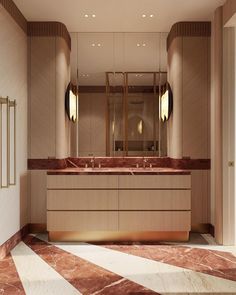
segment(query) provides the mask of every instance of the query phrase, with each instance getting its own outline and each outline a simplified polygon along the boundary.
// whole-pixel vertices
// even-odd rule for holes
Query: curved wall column
[[[173,101],[173,112],[168,123],[168,152],[168,156],[172,158],[182,158],[183,154],[183,150],[182,140],[183,136],[182,132],[184,127],[182,126],[183,122],[182,118],[183,118],[182,112],[183,108],[183,88],[182,77],[183,67],[182,69],[183,63],[183,53],[182,55],[183,47],[183,42],[182,37],[178,37],[174,39],[169,47],[168,54],[168,79],[170,84],[172,88],[174,100]]]
[[[69,135],[70,123],[65,112],[65,105],[64,100],[66,88],[69,82],[70,76],[70,36],[63,24],[56,22],[28,22],[29,48],[28,52],[29,56],[29,80],[30,84],[29,93],[29,99],[30,127],[29,125],[30,141],[29,158],[64,158],[68,156],[70,147],[69,140]]]
[[[168,55],[168,77],[173,93],[173,112],[168,123],[168,156],[175,159],[189,158],[194,159],[202,159],[209,160],[210,156],[210,46],[211,26],[211,22],[182,22],[174,25],[169,34],[167,43]],[[206,171],[199,169],[192,172],[192,198],[191,196],[192,208],[191,221],[193,231],[200,228],[210,223],[210,171]]]
[[[168,77],[172,88],[174,101],[173,113],[168,123],[168,156],[175,158],[189,157],[196,159],[206,159],[210,157],[210,78],[210,46],[211,26],[211,22],[181,22],[174,25],[173,26],[168,36],[167,46],[168,52]]]
[[[52,158],[63,159],[69,155],[70,145],[69,137],[71,124],[65,112],[65,93],[70,77],[70,37],[64,25],[56,22],[39,23],[28,23],[28,41],[29,85],[29,158],[44,159]],[[31,223],[41,223],[46,221],[46,175],[45,171],[34,170],[30,172]]]
[[[56,99],[55,111],[56,127],[56,142],[55,144],[56,148],[56,152],[55,156],[60,159],[66,157],[70,155],[70,142],[69,133],[71,124],[69,120],[65,111],[65,95],[66,89],[70,80],[70,52],[68,49],[66,42],[63,38],[56,38],[56,60],[55,83],[56,89],[55,87],[56,93],[55,91]]]

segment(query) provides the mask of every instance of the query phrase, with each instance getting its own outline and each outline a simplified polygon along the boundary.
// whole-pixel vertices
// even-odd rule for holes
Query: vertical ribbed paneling
[[[28,22],[28,29],[27,27],[28,35],[31,36],[55,36],[64,38],[70,50],[71,48],[71,40],[70,36],[66,27],[63,23],[57,22]]]
[[[179,22],[175,24],[172,27],[167,39],[167,50],[168,50],[173,40],[177,37],[182,37],[187,36],[191,37],[196,36],[210,36],[211,34],[211,22]]]

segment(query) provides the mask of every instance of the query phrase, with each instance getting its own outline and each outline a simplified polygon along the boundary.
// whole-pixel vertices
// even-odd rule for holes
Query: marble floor
[[[192,235],[189,243],[184,244],[168,243],[140,243],[122,244],[114,243],[100,244],[76,243],[49,243],[45,234],[29,235],[13,249],[8,257],[0,261],[0,295],[7,294],[15,295],[19,294],[38,295],[102,294],[186,294],[236,294],[236,247],[218,246],[210,235]]]

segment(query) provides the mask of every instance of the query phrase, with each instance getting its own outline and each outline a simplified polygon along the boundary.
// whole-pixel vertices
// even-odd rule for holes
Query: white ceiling
[[[13,0],[22,12],[28,21],[59,21],[65,24],[70,32],[168,32],[173,24],[179,21],[201,21],[210,20],[215,9],[226,1],[224,0]],[[142,13],[148,15],[153,14],[154,18],[147,17],[142,19]],[[90,17],[86,18],[83,16],[86,14],[90,15],[95,14],[95,18]]]

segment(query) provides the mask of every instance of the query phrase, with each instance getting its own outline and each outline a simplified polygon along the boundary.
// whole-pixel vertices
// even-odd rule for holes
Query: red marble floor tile
[[[231,253],[213,250],[194,248],[187,247],[183,246],[163,245],[140,245],[136,244],[130,245],[104,245],[106,248],[126,253],[171,265],[180,267],[195,271],[230,280],[236,281],[236,257]]]
[[[18,274],[13,260],[10,254],[8,256],[1,260],[0,261],[0,295],[25,295],[25,292],[22,284]]]
[[[40,240],[32,236],[27,236],[23,241],[38,255],[84,295],[93,294],[123,294],[121,295],[130,294],[157,294],[157,293],[149,290],[142,286],[128,280],[116,274],[106,270],[98,266],[78,257],[58,248],[55,246]]]

